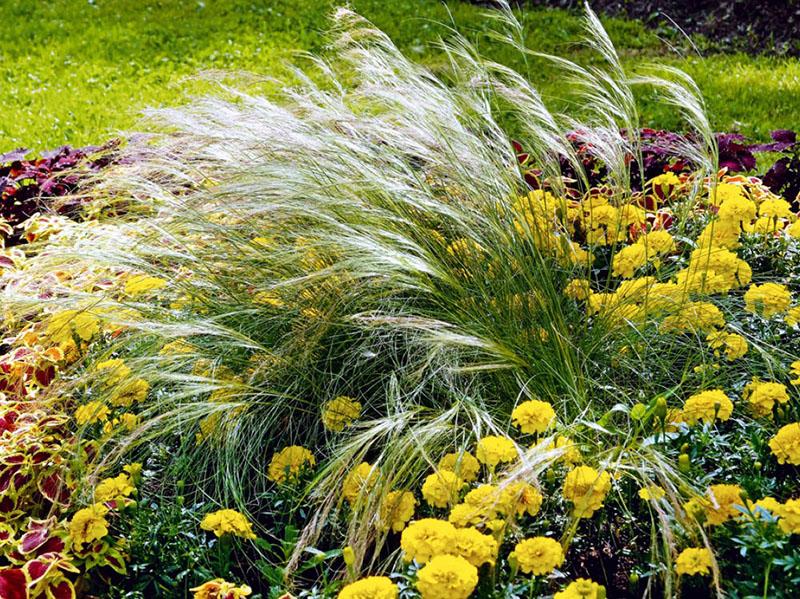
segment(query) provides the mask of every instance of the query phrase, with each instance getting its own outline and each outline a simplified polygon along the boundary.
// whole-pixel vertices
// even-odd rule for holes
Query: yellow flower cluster
[[[329,430],[336,432],[341,432],[347,426],[359,417],[362,409],[361,403],[347,396],[339,396],[324,404],[322,410],[322,421],[324,426]]]
[[[406,526],[413,516],[417,503],[413,493],[409,491],[390,491],[383,500],[381,504],[380,515],[381,529],[385,530],[390,529],[394,532],[401,532]]]
[[[136,490],[130,476],[125,473],[121,473],[116,477],[103,479],[95,488],[95,500],[99,502],[105,502],[117,500],[129,497]]]
[[[733,333],[728,333],[724,331],[714,331],[708,334],[707,339],[708,344],[714,351],[715,355],[719,357],[722,351],[728,361],[733,361],[742,357],[747,354],[749,348],[746,340],[743,336]]]
[[[565,557],[561,544],[554,540],[543,536],[539,536],[519,541],[508,558],[516,563],[521,571],[525,573],[539,576],[548,574],[563,563]]]
[[[362,579],[347,585],[340,592],[337,599],[396,599],[398,596],[398,587],[389,578],[381,576],[374,576]]]
[[[512,421],[524,434],[541,433],[545,432],[555,421],[556,417],[555,412],[551,404],[538,400],[529,400],[518,405],[512,412]]]
[[[312,453],[306,448],[299,446],[288,446],[273,455],[268,470],[268,478],[274,482],[283,483],[290,482],[297,479],[300,473],[304,468],[313,467],[316,462]]]
[[[464,483],[454,472],[443,470],[427,476],[422,486],[422,494],[424,499],[431,507],[444,508],[457,501],[460,492],[464,485]]]
[[[466,451],[460,454],[454,453],[449,453],[442,457],[438,464],[439,471],[450,471],[456,473],[458,477],[467,482],[474,482],[477,478],[480,471],[480,462],[471,454]]]
[[[779,429],[775,436],[769,442],[769,446],[772,452],[776,457],[780,464],[800,465],[800,422],[794,422],[786,425]]]
[[[373,466],[366,462],[362,462],[346,476],[343,484],[342,495],[349,503],[355,503],[362,494],[368,492],[378,481],[378,471]]]
[[[430,560],[418,573],[416,585],[423,599],[467,599],[472,593],[478,582],[478,569],[462,557],[451,555],[438,555]]]
[[[571,583],[562,591],[556,593],[553,599],[606,599],[606,592],[603,586],[588,579],[579,578]]]
[[[785,404],[790,400],[786,386],[780,383],[772,382],[763,382],[757,379],[755,379],[746,386],[743,393],[744,397],[748,400],[751,410],[756,417],[763,417],[772,414],[775,404]]]
[[[573,511],[576,518],[590,518],[595,512],[601,508],[606,497],[611,488],[611,481],[610,476],[606,471],[600,472],[588,466],[579,466],[569,471],[566,476],[563,487],[563,494],[565,498],[573,503]]]
[[[675,562],[675,569],[678,574],[683,575],[708,574],[712,566],[712,555],[709,549],[705,548],[686,548],[678,556]]]
[[[478,442],[476,452],[476,456],[477,460],[492,469],[501,463],[510,462],[518,458],[518,452],[514,442],[505,437],[495,436],[487,436],[482,438]]]
[[[741,487],[733,484],[716,484],[710,486],[705,496],[689,500],[684,507],[689,514],[711,525],[719,525],[741,514],[740,508],[744,507],[746,503],[743,497]]]
[[[401,538],[401,546],[405,561],[415,561],[421,564],[427,563],[435,556],[451,553],[455,545],[456,539],[456,528],[448,522],[431,518],[427,518],[411,522],[403,531]]]
[[[687,399],[684,405],[682,413],[683,419],[689,424],[696,424],[699,420],[708,423],[712,423],[716,419],[723,421],[727,420],[731,416],[733,409],[733,404],[723,390],[715,389],[694,394]]]
[[[96,503],[88,507],[77,511],[73,516],[69,524],[69,533],[74,545],[79,549],[84,545],[103,538],[109,533],[108,526],[108,522],[105,517],[110,510],[101,503]]]
[[[792,299],[791,294],[787,287],[777,283],[770,282],[760,285],[753,284],[744,295],[744,298],[747,310],[757,314],[761,314],[766,318],[782,313],[789,309]]]
[[[242,599],[248,596],[252,593],[252,589],[246,585],[238,586],[223,579],[218,578],[191,589],[194,594],[192,599]]]
[[[212,532],[218,537],[228,534],[247,539],[255,539],[256,535],[252,530],[252,524],[244,515],[237,511],[230,509],[223,509],[207,514],[203,519],[200,525],[202,529]]]

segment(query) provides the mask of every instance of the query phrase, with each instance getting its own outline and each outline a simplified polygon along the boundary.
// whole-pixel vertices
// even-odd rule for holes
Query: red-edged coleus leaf
[[[47,599],[76,599],[76,594],[75,589],[71,581],[67,580],[66,578],[62,578],[58,583],[47,586]]]
[[[5,493],[9,491],[13,491],[12,486],[12,481],[15,474],[19,471],[20,467],[16,465],[14,466],[10,466],[0,471],[0,493]]]
[[[34,559],[25,563],[22,569],[26,573],[29,580],[29,584],[33,586],[46,576],[54,567],[55,563],[51,560]]]
[[[18,568],[7,568],[0,571],[0,599],[29,599],[27,588],[27,581],[24,572]]]
[[[51,502],[63,505],[67,505],[70,495],[69,490],[65,484],[59,472],[54,472],[43,477],[38,480],[38,488],[42,495]]]
[[[21,538],[19,542],[19,550],[23,555],[31,553],[45,544],[50,537],[50,531],[47,529],[41,529],[25,533]]]

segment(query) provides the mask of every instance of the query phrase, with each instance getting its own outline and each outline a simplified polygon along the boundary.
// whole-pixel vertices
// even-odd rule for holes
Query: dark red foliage
[[[800,143],[795,132],[790,130],[776,130],[771,133],[772,141],[764,144],[750,144],[743,135],[735,133],[716,133],[720,168],[726,168],[729,173],[749,173],[757,167],[755,153],[783,153],[762,177],[764,183],[772,192],[794,203],[797,209],[800,190]],[[690,136],[662,130],[643,129],[639,132],[642,154],[642,169],[638,167],[637,157],[629,156],[632,189],[641,190],[644,182],[666,172],[692,172],[697,166],[680,151],[692,140]],[[583,166],[583,175],[593,188],[607,183],[608,172],[606,167],[596,156],[590,144],[583,143],[581,133],[577,131],[566,134]],[[513,142],[519,161],[523,168],[529,164],[530,156],[518,142]],[[569,162],[562,160],[562,171],[567,178],[577,181],[582,179]],[[540,187],[539,171],[533,169],[525,171],[525,177],[531,187]],[[641,170],[644,176],[642,181]]]
[[[71,195],[77,192],[82,179],[102,169],[114,160],[119,142],[114,140],[104,145],[75,148],[65,146],[37,157],[28,157],[30,151],[21,148],[0,156],[0,219],[15,227],[37,212],[56,206],[52,199]],[[56,209],[59,214],[73,216],[89,198],[77,196],[58,203]],[[6,245],[14,245],[21,242],[20,231],[16,229],[6,237]]]

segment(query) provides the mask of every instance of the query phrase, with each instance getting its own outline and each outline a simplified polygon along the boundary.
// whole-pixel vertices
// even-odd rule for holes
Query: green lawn
[[[2,82],[0,96],[0,150],[22,145],[42,149],[64,144],[94,144],[135,125],[138,112],[144,107],[178,102],[186,92],[199,90],[197,83],[186,84],[185,78],[202,68],[244,69],[257,72],[273,72],[296,51],[322,49],[327,13],[340,2],[329,0],[51,0],[46,2],[4,0],[7,40],[2,51]],[[637,23],[608,19],[607,26],[628,63],[654,60],[679,65],[695,77],[705,94],[715,127],[721,130],[737,129],[747,134],[764,137],[770,129],[800,126],[800,61],[754,58],[741,55],[682,59],[669,52],[667,45]],[[484,34],[488,26],[481,9],[459,1],[450,1],[447,7],[435,0],[352,0],[352,5],[382,28],[410,55],[437,69],[442,57],[429,44],[445,33],[450,11],[457,26],[479,42],[484,51],[505,62],[517,62],[518,56],[489,42]],[[575,43],[580,33],[578,20],[567,12],[538,10],[526,13],[531,47],[573,56],[584,53]],[[564,107],[570,91],[555,71],[539,63],[532,65],[531,76],[554,107]],[[673,112],[654,105],[651,98],[642,98],[647,124],[662,127],[679,127]]]

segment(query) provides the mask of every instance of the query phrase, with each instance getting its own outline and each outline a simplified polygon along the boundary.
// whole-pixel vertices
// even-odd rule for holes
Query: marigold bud
[[[681,472],[686,473],[690,470],[691,466],[690,458],[688,454],[682,453],[679,457],[679,461],[678,465]]]

